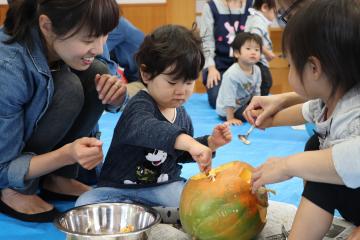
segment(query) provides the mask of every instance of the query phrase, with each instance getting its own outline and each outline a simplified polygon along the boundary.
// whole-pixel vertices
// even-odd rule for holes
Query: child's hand
[[[265,114],[263,109],[257,109],[255,110],[250,110],[244,111],[243,115],[249,123],[254,124],[255,124],[255,122],[259,116]],[[271,127],[273,122],[273,116],[266,116],[266,118],[262,119],[260,123],[261,124],[256,125],[257,128],[261,129],[265,129]]]
[[[228,124],[220,124],[222,125],[217,125],[213,130],[212,134],[208,139],[208,146],[212,149],[210,150],[214,151],[218,148],[228,143],[232,140],[232,135]]]
[[[269,159],[259,167],[255,169],[254,170],[252,176],[251,183],[252,181],[252,192],[254,193],[262,186],[266,184],[280,182],[290,179],[292,176],[287,175],[287,170],[286,172],[288,158],[284,157],[282,158],[278,157],[274,157]]]
[[[98,92],[99,98],[102,102],[104,104],[108,104],[116,107],[121,105],[125,98],[126,94],[126,84],[122,82],[115,76],[113,76],[106,74],[101,75],[97,74],[95,78],[96,88]]]
[[[243,122],[239,119],[234,118],[227,120],[225,123],[225,124],[233,126],[239,126],[243,124]]]
[[[211,169],[212,157],[212,152],[210,148],[202,144],[198,143],[199,144],[194,144],[190,147],[189,152],[194,160],[197,162],[199,167],[200,171],[206,174],[208,174],[209,173]]]

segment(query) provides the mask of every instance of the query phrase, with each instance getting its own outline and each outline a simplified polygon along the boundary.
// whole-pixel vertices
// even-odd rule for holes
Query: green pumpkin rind
[[[258,208],[258,203],[255,196],[248,194],[248,183],[238,182],[242,179],[237,179],[232,183],[222,186],[224,189],[209,188],[204,191],[199,191],[195,188],[193,192],[189,190],[193,187],[185,186],[181,201],[180,210],[180,217],[184,230],[199,240],[248,240],[253,238],[261,231],[265,224],[261,219]],[[197,185],[196,180],[188,182],[186,185]],[[240,185],[245,189],[233,190]],[[236,161],[234,167],[239,165]],[[243,194],[247,197],[242,198]],[[216,196],[220,192],[220,196]]]

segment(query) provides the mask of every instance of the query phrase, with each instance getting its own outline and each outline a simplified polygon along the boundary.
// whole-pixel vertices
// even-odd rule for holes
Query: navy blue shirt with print
[[[183,133],[193,136],[193,126],[190,118],[183,107],[176,108],[176,117],[173,123],[169,122],[161,113],[152,97],[145,91],[141,91],[131,99],[124,110],[115,128],[113,138],[103,166],[101,172],[98,186],[105,187],[131,188],[152,186],[182,180],[184,179],[180,177],[182,167],[179,163],[193,162],[191,155],[187,152],[174,149],[176,138]],[[207,145],[207,136],[196,138],[202,144]]]
[[[234,61],[231,57],[231,50],[230,46],[234,38],[236,33],[243,32],[245,27],[246,20],[249,14],[248,10],[252,5],[253,0],[247,0],[246,3],[243,14],[236,14],[232,13],[229,7],[229,14],[220,14],[214,2],[212,0],[208,2],[213,16],[214,22],[214,28],[215,50],[215,60],[216,68],[221,71],[225,71],[227,69],[232,65]]]

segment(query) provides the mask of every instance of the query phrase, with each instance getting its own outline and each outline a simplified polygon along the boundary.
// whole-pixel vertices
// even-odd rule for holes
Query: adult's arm
[[[205,3],[207,4],[204,4],[203,10],[200,21],[200,36],[202,37],[203,45],[203,49],[205,57],[205,64],[204,68],[208,68],[210,66],[215,66],[215,60],[214,62],[215,53],[215,49],[214,28],[214,19],[209,4]]]
[[[26,153],[22,152],[25,145],[25,136],[29,134],[25,127],[25,118],[23,106],[25,106],[27,101],[31,98],[27,90],[27,84],[23,79],[22,72],[24,67],[15,63],[13,64],[7,59],[0,61],[0,70],[1,74],[0,81],[0,146],[0,188],[5,188],[10,186],[17,189],[26,188],[26,185],[32,183],[24,181],[25,175],[27,174],[31,159],[35,155],[32,153]],[[26,126],[29,128],[34,126]]]
[[[48,153],[35,156],[32,157],[30,162],[28,171],[25,176],[25,180],[36,178],[54,171],[62,167],[76,163],[78,163],[86,169],[91,169],[95,167],[103,158],[101,147],[103,143],[95,138],[90,138],[84,137],[62,147],[54,151]]]

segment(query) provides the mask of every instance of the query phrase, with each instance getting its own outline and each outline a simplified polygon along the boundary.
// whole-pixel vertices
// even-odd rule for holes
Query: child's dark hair
[[[61,37],[71,32],[73,34],[65,37],[70,37],[76,34],[81,29],[85,27],[89,32],[89,36],[96,37],[108,34],[113,29],[117,26],[119,17],[119,8],[115,0],[16,0],[9,5],[9,7],[4,24],[4,31],[12,37],[5,43],[22,42],[26,42],[32,44],[31,40],[28,36],[31,29],[38,26],[38,19],[41,14],[45,15],[52,21],[52,31],[56,34]]]
[[[283,35],[282,48],[285,55],[290,53],[295,69],[301,77],[306,64],[311,56],[316,57],[320,61],[322,69],[329,80],[332,87],[332,94],[339,88],[346,91],[356,85],[360,80],[360,18],[360,4],[359,0],[318,0],[310,2],[302,9],[297,12],[289,21],[284,31]]]
[[[273,9],[276,8],[276,4],[275,0],[255,0],[253,4],[253,8],[257,10],[260,10],[264,3],[265,4],[267,5],[269,9]]]
[[[146,36],[135,57],[139,68],[150,75],[150,80],[161,74],[170,66],[174,66],[170,71],[165,74],[174,75],[174,79],[195,80],[198,78],[200,72],[204,65],[205,61],[202,49],[202,43],[201,39],[195,31],[195,29],[191,30],[179,25],[165,25],[158,28],[153,32]]]
[[[237,34],[236,34],[235,38],[231,45],[234,51],[240,51],[241,47],[248,41],[253,41],[257,43],[259,45],[260,49],[260,53],[262,52],[262,48],[263,44],[262,39],[259,35],[253,33],[247,32],[241,32]]]

